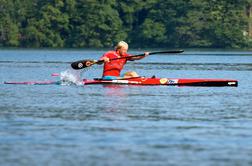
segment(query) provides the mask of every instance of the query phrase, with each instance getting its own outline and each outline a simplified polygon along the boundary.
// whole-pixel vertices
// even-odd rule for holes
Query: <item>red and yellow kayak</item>
[[[139,77],[135,77],[137,78],[120,79],[114,80],[110,80],[94,79],[92,80],[84,79],[83,82],[85,85],[104,84],[118,84],[123,85],[121,84],[132,85],[157,85],[180,86],[238,86],[238,82],[237,80],[225,79],[214,79],[190,78],[155,78]]]

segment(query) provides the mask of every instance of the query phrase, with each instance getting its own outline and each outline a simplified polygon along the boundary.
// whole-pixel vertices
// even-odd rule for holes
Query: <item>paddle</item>
[[[77,70],[89,67],[95,64],[100,64],[104,63],[104,60],[92,60],[88,59],[86,60],[82,60],[71,63],[71,67],[76,70]],[[154,52],[150,52],[149,55],[158,54],[170,54],[181,53],[185,51],[183,50],[175,50],[171,51],[164,51]],[[134,57],[145,56],[145,54],[137,54],[139,55],[134,55],[125,57],[115,58],[110,59],[110,61],[112,60],[125,59],[129,59]]]

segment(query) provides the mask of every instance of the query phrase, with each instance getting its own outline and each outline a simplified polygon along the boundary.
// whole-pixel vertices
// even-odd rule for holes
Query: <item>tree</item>
[[[205,0],[191,0],[190,7],[185,16],[181,20],[181,24],[177,28],[177,32],[181,42],[178,44],[184,47],[203,47],[226,48],[238,48],[243,47],[247,45],[247,41],[243,34],[243,33],[246,28],[246,17],[244,14],[244,5],[240,5],[241,1],[233,0],[229,1],[223,0],[203,1]]]
[[[14,5],[12,1],[4,0],[0,0],[0,44],[1,42],[0,46],[19,46],[19,32],[18,23],[10,16],[14,15],[15,11],[14,9]]]
[[[178,40],[177,35],[176,28],[178,25],[179,21],[184,15],[187,10],[186,1],[182,0],[173,1],[171,0],[158,0],[160,1],[155,1],[150,8],[146,10],[146,15],[140,27],[141,27],[137,32],[135,39],[135,44],[141,46],[137,43],[145,44],[147,47],[150,45],[153,47],[172,47],[177,46],[177,42]]]
[[[115,41],[121,40],[125,39],[127,35],[122,29],[122,22],[116,9],[115,8],[115,0],[106,0],[102,1],[92,0],[79,0],[76,5],[76,11],[71,21],[71,24],[74,25],[71,34],[73,38],[71,46],[76,47],[111,47]]]
[[[67,13],[64,13],[64,10],[65,4],[64,0],[53,0],[53,1],[41,3],[38,7],[39,9],[35,16],[28,20],[28,24],[26,28],[25,29],[27,45],[33,47],[62,47],[66,44],[64,44],[65,40],[65,36],[68,30],[69,21],[69,17]]]

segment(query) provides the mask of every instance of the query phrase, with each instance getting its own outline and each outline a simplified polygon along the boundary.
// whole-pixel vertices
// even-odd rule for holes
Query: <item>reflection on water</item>
[[[45,51],[24,52],[14,51],[0,52],[0,164],[5,165],[78,165],[114,165],[189,165],[240,165],[251,165],[252,137],[251,131],[252,127],[252,102],[251,83],[252,76],[251,72],[252,56],[241,53],[232,54],[224,52],[217,53],[211,52],[209,56],[205,53],[191,52],[180,56],[176,55],[162,56],[150,56],[140,61],[131,62],[125,66],[125,70],[134,70],[143,75],[149,76],[154,74],[161,77],[192,78],[198,77],[211,78],[230,78],[239,80],[239,87],[188,87],[158,86],[92,85],[88,86],[84,85],[79,86],[71,85],[66,86],[54,85],[18,85],[17,86],[1,84],[5,81],[42,80],[58,80],[58,77],[50,77],[51,73],[59,73],[63,71],[68,71],[69,62],[81,59],[96,59],[101,55],[94,52]],[[77,73],[78,78],[92,78],[101,76],[101,66],[95,64],[91,70],[83,73]],[[82,56],[95,54],[95,57]]]

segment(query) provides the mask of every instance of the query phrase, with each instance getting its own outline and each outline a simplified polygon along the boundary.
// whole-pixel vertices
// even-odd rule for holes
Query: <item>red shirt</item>
[[[103,76],[114,76],[119,77],[120,75],[120,73],[124,66],[127,61],[127,59],[126,58],[124,59],[112,60],[109,62],[104,63]],[[101,58],[106,57],[110,59],[115,58],[125,57],[130,56],[129,54],[124,54],[126,55],[121,56],[115,51],[108,51],[108,52],[104,54]]]

